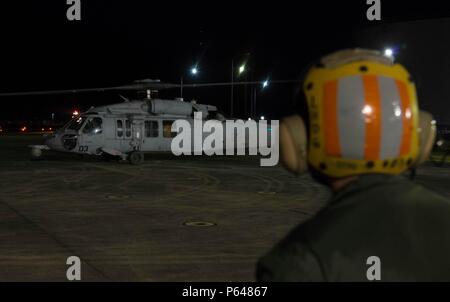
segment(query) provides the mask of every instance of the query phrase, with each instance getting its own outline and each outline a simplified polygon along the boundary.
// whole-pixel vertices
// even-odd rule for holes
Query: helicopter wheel
[[[130,164],[134,165],[138,165],[142,163],[144,160],[144,154],[142,152],[138,151],[133,151],[128,155],[128,159],[130,163]]]
[[[42,150],[37,148],[32,148],[31,151],[31,160],[37,161],[38,160],[42,159]]]

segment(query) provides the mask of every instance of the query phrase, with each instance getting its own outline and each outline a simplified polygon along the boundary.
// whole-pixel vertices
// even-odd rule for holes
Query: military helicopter
[[[153,94],[162,89],[181,89],[181,96],[183,87],[207,87],[216,86],[265,84],[263,82],[208,83],[194,84],[180,84],[164,83],[158,80],[147,80],[137,80],[129,85],[101,88],[8,93],[0,93],[0,97],[15,96],[64,94],[73,93],[115,91],[128,91],[133,90],[146,93],[146,97],[132,100],[121,96],[125,102],[91,108],[85,112],[73,117],[68,123],[51,134],[44,137],[44,145],[30,145],[31,151],[31,158],[35,160],[41,158],[44,150],[51,150],[79,154],[118,158],[122,160],[127,160],[134,165],[141,164],[144,160],[144,152],[161,151],[171,151],[171,141],[178,134],[171,131],[173,121],[180,119],[188,120],[192,124],[194,120],[194,113],[201,112],[204,120],[213,119],[223,123],[226,119],[225,115],[219,111],[215,105],[199,104],[195,101],[186,102],[181,97],[173,100],[153,98]],[[271,81],[271,83],[290,83],[296,81]]]

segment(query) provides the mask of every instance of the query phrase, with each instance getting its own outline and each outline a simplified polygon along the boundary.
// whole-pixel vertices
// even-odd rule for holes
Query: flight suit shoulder
[[[289,282],[299,282],[326,281],[323,273],[319,259],[306,241],[303,236],[303,227],[301,225],[296,228],[285,238],[279,243],[268,253],[258,261],[256,275],[258,281]]]

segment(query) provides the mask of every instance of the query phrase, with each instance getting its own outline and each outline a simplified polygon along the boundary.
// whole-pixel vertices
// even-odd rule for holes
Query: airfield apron
[[[450,202],[443,197],[418,185],[411,182],[402,176],[378,175],[365,175],[335,194],[329,204],[314,217],[296,228],[271,251],[258,262],[256,275],[259,281],[366,281],[370,280],[393,281],[450,281]]]

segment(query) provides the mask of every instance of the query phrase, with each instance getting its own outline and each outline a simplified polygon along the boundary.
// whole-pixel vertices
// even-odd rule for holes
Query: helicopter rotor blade
[[[227,82],[207,83],[203,83],[183,84],[182,87],[185,88],[190,88],[211,87],[223,86],[254,85],[262,85],[266,82],[264,81],[242,81],[238,82]],[[295,83],[299,83],[299,81],[297,80],[275,80],[273,81],[269,81],[266,83],[270,84],[274,83],[275,84],[284,84]]]
[[[164,83],[159,81],[151,80],[138,80],[131,84],[119,86],[96,88],[69,89],[55,90],[32,91],[24,92],[8,92],[0,93],[0,97],[23,96],[49,95],[68,94],[84,93],[95,92],[120,91],[145,90],[158,90],[176,88],[181,86],[178,84]]]
[[[109,87],[107,88],[96,88],[80,89],[58,90],[35,91],[23,92],[21,92],[0,93],[0,97],[21,96],[28,96],[47,95],[68,94],[82,93],[91,92],[101,92],[118,90],[118,88],[116,87]]]
[[[265,81],[252,81],[230,82],[202,83],[179,84],[167,83],[150,80],[139,80],[131,84],[113,87],[93,88],[74,89],[54,90],[35,91],[23,92],[10,92],[0,93],[0,97],[27,96],[47,95],[70,94],[82,93],[116,91],[130,91],[135,90],[139,91],[148,90],[160,90],[181,88],[193,88],[210,87],[248,85],[263,85]],[[293,83],[299,82],[296,80],[276,80],[268,82],[271,84],[274,83],[276,84]]]

